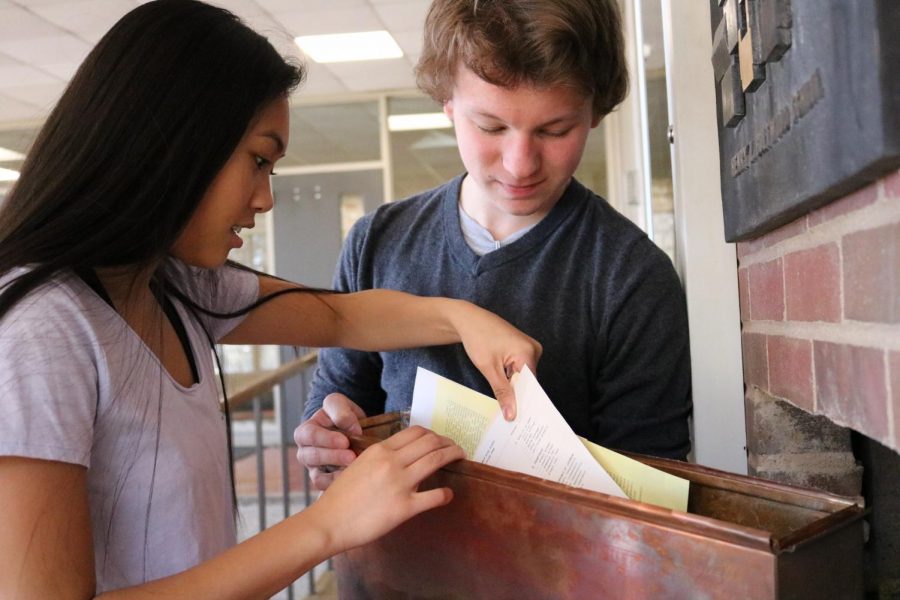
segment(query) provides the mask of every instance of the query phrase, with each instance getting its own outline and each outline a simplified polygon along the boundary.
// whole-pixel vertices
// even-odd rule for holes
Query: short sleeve
[[[204,269],[190,266],[171,258],[167,267],[171,269],[175,285],[197,305],[213,313],[226,314],[237,312],[248,307],[258,299],[259,291],[258,275],[254,272],[229,264],[217,269]],[[240,324],[247,314],[223,318],[205,314],[201,311],[197,311],[197,315],[214,340],[218,341]]]
[[[0,455],[25,457],[59,461],[89,466],[99,394],[99,373],[105,368],[99,353],[96,338],[82,306],[72,288],[59,284],[48,284],[33,292],[17,304],[0,321],[0,414]]]

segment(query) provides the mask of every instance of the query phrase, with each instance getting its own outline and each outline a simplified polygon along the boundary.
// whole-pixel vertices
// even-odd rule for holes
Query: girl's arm
[[[221,341],[228,344],[274,344],[321,347],[338,346],[367,351],[382,351],[457,343],[461,342],[473,363],[486,378],[509,419],[514,415],[513,393],[507,375],[527,364],[534,370],[541,351],[540,344],[499,317],[466,301],[444,298],[420,297],[392,290],[368,290],[348,294],[291,293],[277,297],[253,310],[248,317]],[[297,285],[266,277],[259,277],[260,297]]]
[[[441,488],[418,493],[417,484],[440,467],[464,457],[464,452],[449,440],[419,427],[411,427],[366,450],[314,505],[212,559],[176,575],[134,587],[102,594],[100,598],[121,600],[148,598],[234,599],[267,598],[328,557],[377,538],[414,515],[451,501],[452,491]],[[35,459],[0,457],[0,550],[0,598],[92,598],[95,588],[92,543],[84,467]]]

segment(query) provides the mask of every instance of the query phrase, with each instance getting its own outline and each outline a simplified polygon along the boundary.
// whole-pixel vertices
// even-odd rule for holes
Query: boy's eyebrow
[[[564,115],[557,117],[541,123],[540,126],[543,127],[578,118],[580,114],[573,112],[572,114]],[[503,119],[489,112],[480,110],[474,110],[473,114],[490,119],[500,121],[504,121]]]

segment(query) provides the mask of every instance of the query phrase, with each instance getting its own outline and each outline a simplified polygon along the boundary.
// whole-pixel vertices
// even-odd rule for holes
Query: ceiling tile
[[[328,68],[352,91],[366,91],[400,89],[405,89],[415,87],[412,67],[406,59],[390,59],[330,64]]]
[[[22,8],[0,9],[0,40],[28,39],[36,37],[60,35],[64,33],[60,29],[42,18]]]
[[[8,64],[21,64],[21,61],[17,60],[0,52],[0,66]]]
[[[0,51],[25,63],[33,65],[39,65],[47,63],[56,63],[62,61],[82,61],[88,54],[92,46],[74,36],[64,34],[51,37],[38,37],[27,39],[0,40]]]
[[[348,91],[348,87],[338,78],[326,69],[321,67],[318,69],[310,69],[304,82],[296,93],[302,98],[318,95],[326,95],[344,93]],[[310,63],[311,67],[315,63]]]
[[[58,101],[66,87],[66,83],[58,82],[60,83],[22,86],[4,89],[4,95],[24,103],[36,106],[47,112],[49,112]]]
[[[40,65],[40,69],[65,81],[69,80],[73,77],[80,65],[80,62],[57,62],[55,63],[45,63]]]
[[[32,8],[36,6],[41,6],[57,4],[62,4],[71,3],[73,0],[11,0],[13,4],[28,8]]]
[[[293,12],[299,9],[303,11],[321,11],[331,9],[337,9],[363,7],[367,6],[366,0],[302,0],[302,2],[297,0],[256,0],[256,3],[269,12]]]
[[[300,12],[277,12],[272,15],[280,22],[295,36],[353,32],[379,30],[385,27],[383,23],[372,9],[367,7],[330,9],[324,10],[311,10],[305,9]]]
[[[15,87],[56,83],[59,81],[57,77],[26,65],[6,64],[0,66],[0,89],[7,89]]]
[[[22,102],[9,97],[0,92],[0,122],[8,122],[25,121],[45,118],[45,113],[33,105]]]
[[[98,39],[116,23],[119,19],[136,6],[134,0],[86,0],[70,1],[64,3],[30,6],[33,12],[64,30],[82,35],[91,40]]]
[[[247,0],[205,0],[210,4],[224,8],[232,12],[243,19],[247,17],[261,15],[265,12],[260,5],[255,2]]]
[[[423,39],[422,31],[410,31],[400,33],[394,32],[393,36],[405,54],[412,64],[416,63],[422,51]]]
[[[430,0],[396,2],[388,4],[375,4],[374,10],[384,22],[390,24],[391,31],[404,32],[412,31],[421,36],[427,12],[430,5]]]
[[[282,56],[298,59],[302,58],[302,53],[294,41],[294,35],[285,28],[282,24],[265,14],[261,14],[256,16],[245,18],[244,22],[253,29],[261,34],[266,36],[270,42]]]

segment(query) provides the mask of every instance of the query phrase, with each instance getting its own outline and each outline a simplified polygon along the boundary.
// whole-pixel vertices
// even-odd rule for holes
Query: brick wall
[[[854,429],[896,451],[900,451],[900,172],[895,173],[753,241],[738,243],[739,280],[745,379],[748,395],[748,423],[754,422],[755,407],[767,402],[787,402],[814,415],[822,415],[837,424]],[[748,449],[752,443],[753,432],[748,430]]]

